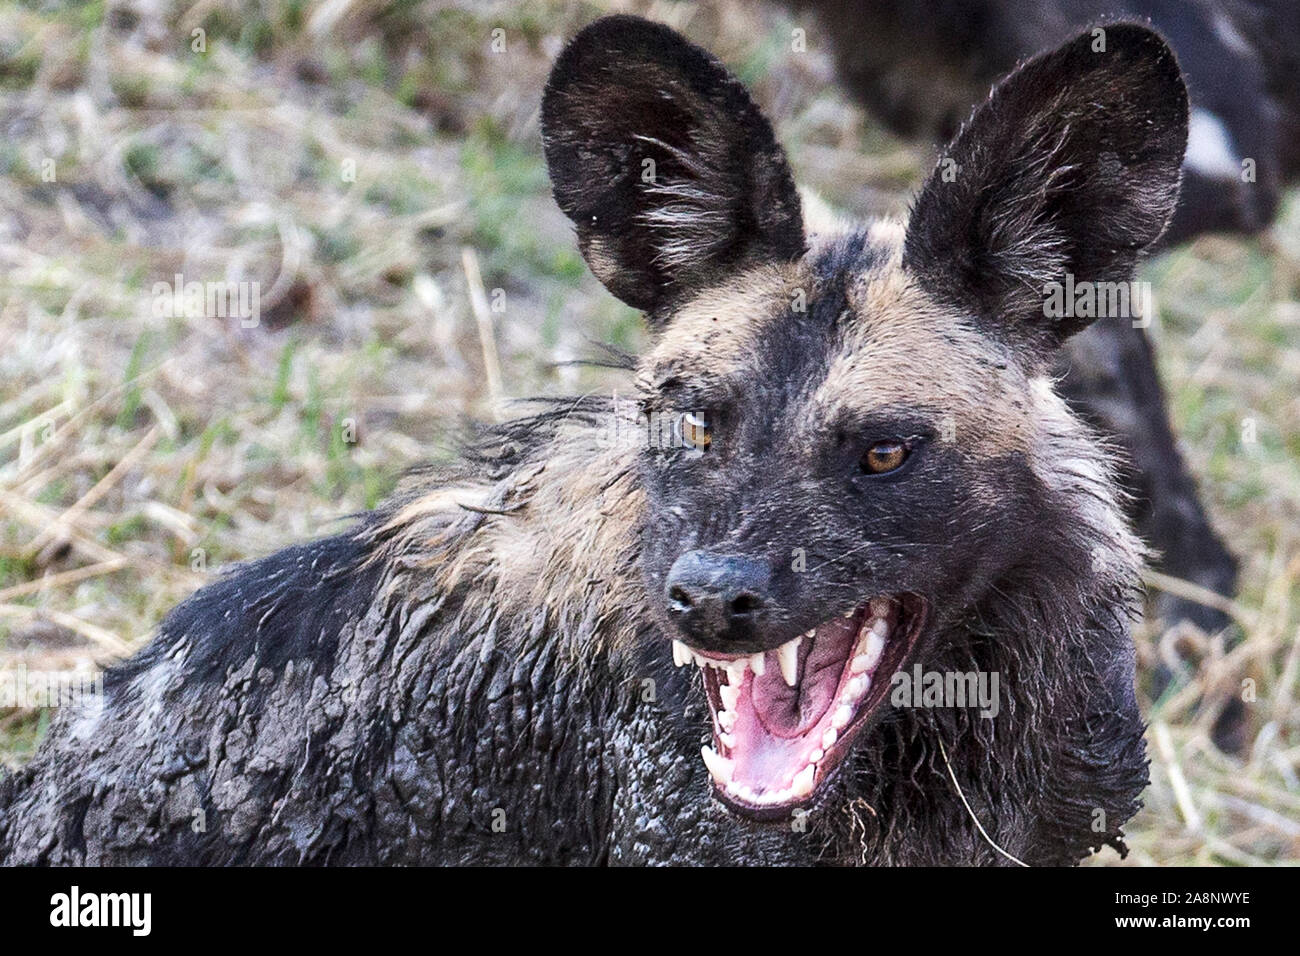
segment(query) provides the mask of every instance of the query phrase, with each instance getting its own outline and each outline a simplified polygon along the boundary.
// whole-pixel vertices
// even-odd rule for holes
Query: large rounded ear
[[[904,263],[936,297],[964,310],[1012,345],[1046,352],[1092,321],[1094,309],[1051,308],[1054,294],[1082,283],[1128,282],[1140,255],[1161,235],[1175,210],[1188,123],[1187,92],[1173,52],[1159,34],[1138,23],[1111,23],[1083,33],[1054,51],[1033,58],[1000,83],[974,113],[943,156],[915,202],[905,240]]]
[[[666,27],[632,16],[611,16],[588,25],[564,49],[554,66],[542,99],[541,119],[545,153],[557,203],[575,224],[582,253],[594,274],[620,299],[649,313],[653,323],[679,296],[712,283],[731,271],[765,261],[797,259],[804,247],[799,199],[786,158],[766,121],[741,84],[716,59]]]

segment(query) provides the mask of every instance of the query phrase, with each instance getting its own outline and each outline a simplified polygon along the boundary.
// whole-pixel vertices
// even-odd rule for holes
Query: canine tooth
[[[808,755],[808,759],[810,763],[815,763],[821,760],[824,756],[824,751],[819,748],[812,750]]]
[[[777,649],[777,654],[781,672],[784,679],[788,686],[792,687],[796,686],[798,667],[798,654],[801,638],[795,638],[782,645]]]
[[[712,778],[721,785],[725,786],[731,781],[734,771],[734,761],[723,757],[715,752],[711,747],[706,745],[701,748],[701,755]]]
[[[822,738],[822,747],[827,750],[838,740],[838,731],[833,727],[824,731]]]
[[[765,673],[765,652],[758,652],[749,658],[749,664],[756,676],[763,676]]]
[[[723,706],[723,711],[735,711],[740,694],[740,688],[726,684],[719,686],[719,692]]]
[[[672,645],[674,665],[678,667],[691,663],[693,656],[691,652],[681,640],[673,639]]]
[[[720,727],[729,734],[733,731],[736,722],[737,716],[734,711],[726,710],[718,714],[718,722]]]
[[[810,764],[792,778],[791,788],[792,796],[799,797],[812,793],[815,773],[815,768]]]
[[[846,704],[841,704],[835,712],[832,718],[832,729],[839,730],[848,724],[852,717],[852,708]]]

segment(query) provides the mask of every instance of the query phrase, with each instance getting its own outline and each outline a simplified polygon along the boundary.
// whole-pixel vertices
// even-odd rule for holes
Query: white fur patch
[[[1217,115],[1206,110],[1197,108],[1192,110],[1189,118],[1188,141],[1184,164],[1189,168],[1209,178],[1236,180],[1241,172],[1241,160],[1236,154],[1229,132]]]

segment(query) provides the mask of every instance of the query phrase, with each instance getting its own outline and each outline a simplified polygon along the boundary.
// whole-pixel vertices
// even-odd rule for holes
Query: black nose
[[[703,551],[691,551],[680,556],[671,567],[665,585],[667,605],[670,613],[683,633],[702,649],[725,650],[731,645],[754,640],[758,623],[769,600],[771,569],[767,560],[735,555],[715,554]]]

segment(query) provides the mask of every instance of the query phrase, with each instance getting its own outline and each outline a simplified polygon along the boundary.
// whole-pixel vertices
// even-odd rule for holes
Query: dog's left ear
[[[904,263],[932,294],[970,314],[991,333],[1042,358],[1092,318],[1048,316],[1045,301],[1049,283],[1119,281],[1128,281],[1139,257],[1163,232],[1176,206],[1188,121],[1187,91],[1173,53],[1157,32],[1136,23],[1112,23],[1082,34],[1052,52],[1035,57],[997,85],[950,146],[915,202],[904,245]]]
[[[567,45],[554,66],[542,99],[541,120],[545,153],[557,203],[575,224],[581,250],[592,271],[614,295],[659,321],[676,298],[724,278],[729,272],[765,261],[796,259],[804,251],[800,202],[786,159],[769,125],[740,82],[717,60],[667,27],[634,17],[613,15],[590,24]]]

